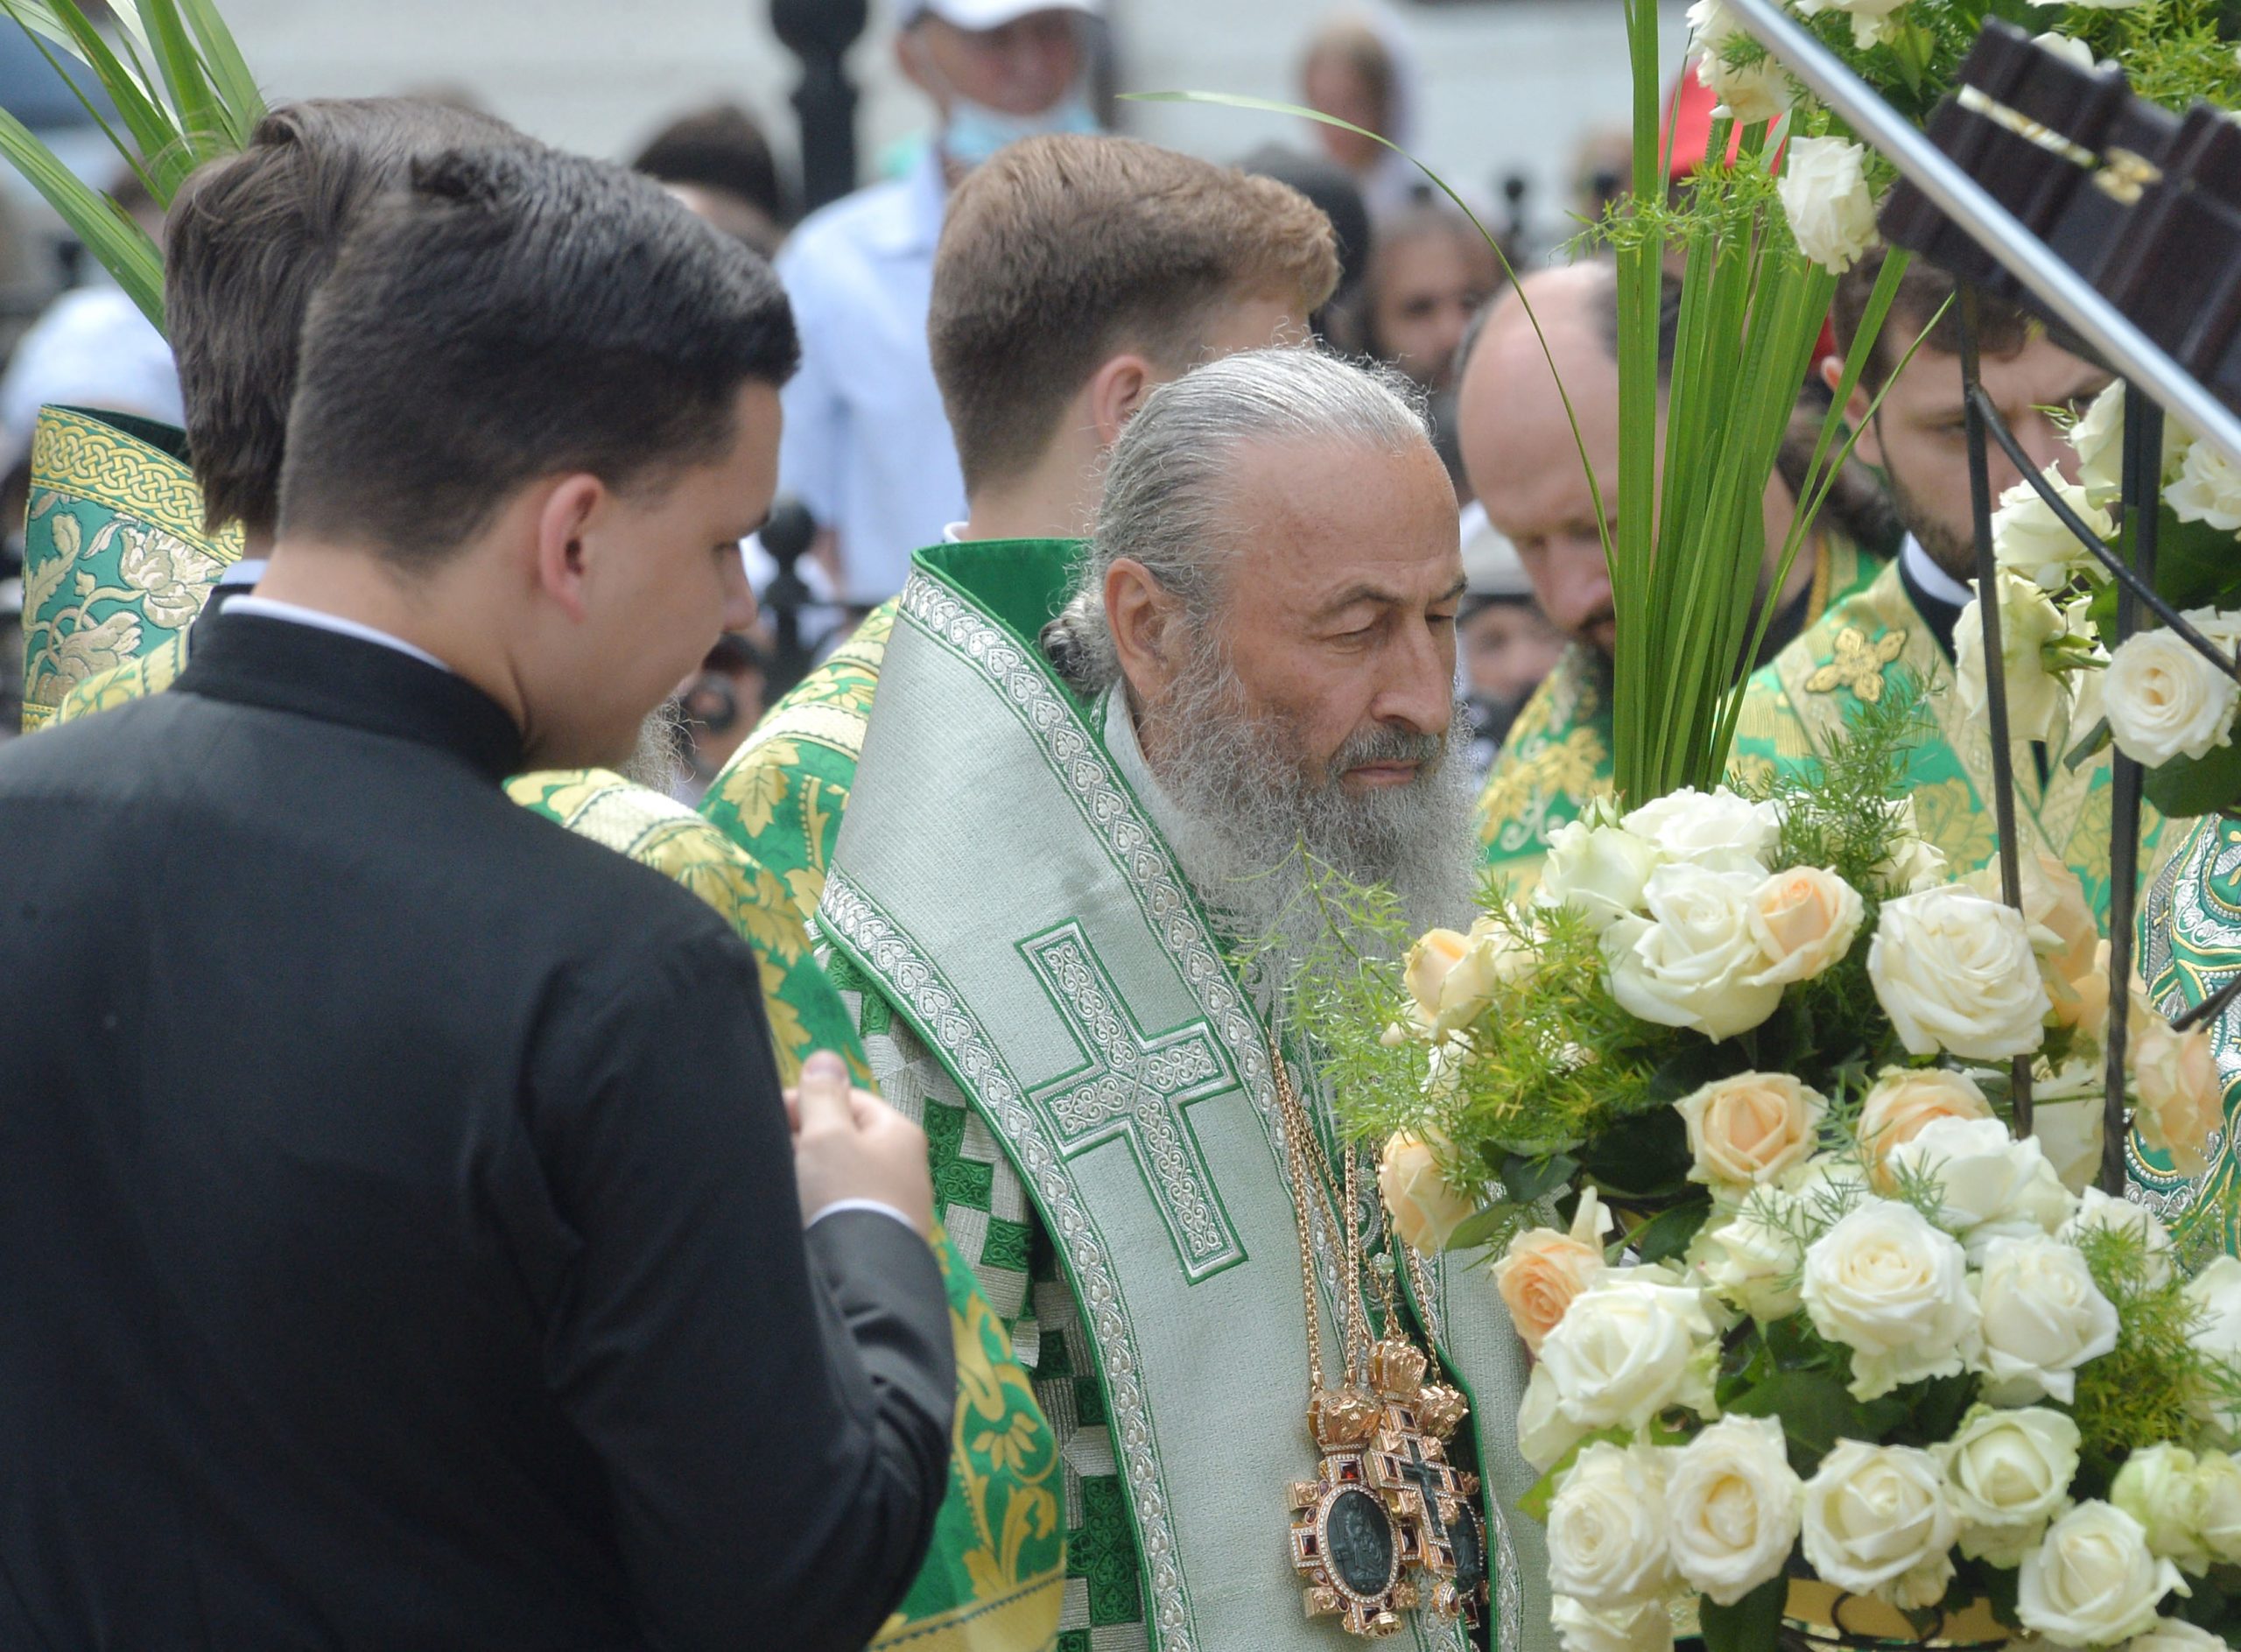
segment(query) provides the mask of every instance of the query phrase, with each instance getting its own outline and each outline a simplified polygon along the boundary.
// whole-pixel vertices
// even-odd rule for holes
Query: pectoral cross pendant
[[[1403,1627],[1402,1614],[1424,1606],[1442,1618],[1479,1621],[1487,1593],[1483,1534],[1475,1506],[1479,1479],[1447,1464],[1444,1442],[1467,1413],[1462,1395],[1451,1387],[1423,1383],[1429,1359],[1403,1340],[1376,1343],[1369,1361],[1370,1390],[1323,1391],[1311,1402],[1309,1419],[1319,1455],[1319,1479],[1292,1484],[1291,1557],[1306,1583],[1303,1599],[1308,1616],[1338,1616],[1346,1632],[1366,1639],[1389,1635]]]

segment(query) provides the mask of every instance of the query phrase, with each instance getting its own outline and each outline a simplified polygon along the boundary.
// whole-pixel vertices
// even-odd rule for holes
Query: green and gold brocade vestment
[[[1029,1367],[1043,1410],[1068,1441],[1063,1465],[1066,1578],[1057,1652],[1095,1652],[1142,1641],[1146,1609],[1145,1585],[1126,1506],[1128,1494],[1102,1433],[1108,1415],[1101,1375],[1048,1239],[1033,1224],[1028,1200],[985,1125],[956,1096],[921,1096],[908,1084],[890,1095],[917,1115],[930,1140],[938,1213]],[[701,812],[790,890],[802,924],[813,919],[847,811],[900,600],[876,606],[854,634],[772,707],[711,786]],[[980,542],[994,555],[1071,561],[1078,541]],[[858,994],[862,989],[846,960],[835,960],[833,980]],[[875,1039],[888,1026],[869,1009]]]
[[[818,913],[834,981],[858,1006],[867,1051],[889,1096],[924,1117],[953,1232],[964,1201],[988,1212],[982,1280],[1018,1304],[1015,1343],[1036,1349],[1038,1390],[1062,1441],[1070,1532],[1068,1652],[1145,1643],[1163,1652],[1307,1652],[1350,1643],[1331,1619],[1306,1619],[1285,1545],[1289,1484],[1311,1473],[1300,1259],[1269,1064],[1268,1031],[1171,853],[1126,711],[1111,694],[1087,702],[1056,678],[1036,639],[1067,590],[1078,547],[1064,544],[945,545],[921,552],[900,600]],[[1472,1393],[1494,1589],[1493,1644],[1507,1652],[1551,1644],[1541,1534],[1513,1509],[1535,1474],[1515,1451],[1513,1424],[1525,1360],[1496,1297],[1466,1257],[1436,1260],[1420,1314],[1450,1374]],[[1458,1633],[1417,1613],[1400,1643],[1447,1648]],[[1333,1325],[1336,1272],[1324,1269],[1315,1300]]]
[[[2241,819],[2214,813],[2191,822],[2152,885],[2139,917],[2139,970],[2148,993],[2161,1012],[2172,1016],[2208,999],[2241,973]],[[2207,1170],[2199,1177],[2184,1176],[2167,1154],[2148,1147],[2135,1134],[2127,1143],[2126,1167],[2134,1196],[2161,1215],[2181,1241],[2210,1242],[2228,1254],[2241,1255],[2241,1163],[2237,1162],[2235,1114],[2241,1102],[2241,1004],[2227,1008],[2209,1030],[2223,1095],[2223,1127],[2209,1139]]]
[[[26,728],[88,714],[167,688],[187,658],[191,625],[221,570],[239,557],[239,540],[212,542],[200,536],[200,497],[177,439],[133,421],[129,431],[65,410],[46,410],[41,421],[25,562],[38,570],[41,629],[28,637]],[[924,1652],[1036,1652],[1052,1643],[1064,1567],[1056,1442],[1001,1321],[950,1234],[938,1229],[933,1244],[948,1293],[960,1393],[952,1433],[949,1487],[925,1564],[874,1646]],[[514,801],[683,884],[717,910],[754,950],[775,1052],[790,1083],[810,1051],[832,1049],[866,1082],[869,1072],[849,1014],[809,949],[807,929],[787,884],[688,807],[604,770],[524,774],[507,783]]]
[[[1613,770],[1612,666],[1608,657],[1588,643],[1574,642],[1521,710],[1479,796],[1478,809],[1483,861],[1517,899],[1528,896],[1537,882],[1552,838],[1562,826],[1577,819],[1591,801],[1611,792]],[[1852,596],[1872,579],[1880,565],[1834,530],[1824,530],[1817,544],[1814,579],[1806,600],[1806,624],[1821,619],[1830,602]]]

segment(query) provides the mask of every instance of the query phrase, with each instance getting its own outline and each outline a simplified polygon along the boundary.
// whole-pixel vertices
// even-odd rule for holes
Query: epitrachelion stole
[[[1288,1485],[1315,1472],[1303,1414],[1306,1353],[1297,1241],[1263,1023],[1234,978],[1172,854],[1098,733],[1105,707],[1086,704],[1057,680],[1033,639],[1064,596],[1070,568],[1054,551],[966,545],[922,551],[903,596],[818,922],[826,938],[943,1065],[1018,1173],[1066,1272],[1108,1397],[1114,1458],[1143,1560],[1147,1626],[1160,1652],[1305,1652],[1348,1643],[1333,1620],[1307,1619],[1289,1551]],[[1523,1652],[1551,1645],[1543,1543],[1514,1504],[1535,1477],[1514,1445],[1525,1359],[1489,1279],[1465,1258],[1444,1258],[1423,1315],[1479,1420],[1499,1648]],[[1403,1644],[1459,1645],[1458,1633],[1423,1620]],[[1321,1287],[1328,1324],[1335,1281],[1326,1257]]]

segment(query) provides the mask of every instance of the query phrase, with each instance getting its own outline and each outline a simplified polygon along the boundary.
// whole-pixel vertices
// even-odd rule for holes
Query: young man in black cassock
[[[949,1318],[933,1259],[923,1139],[818,1057],[792,1107],[779,1095],[748,953],[710,908],[664,879],[508,803],[497,783],[516,770],[611,761],[720,631],[752,613],[735,545],[771,498],[781,384],[797,353],[786,301],[762,262],[617,168],[558,155],[478,151],[440,158],[357,229],[308,320],[271,562],[256,592],[207,622],[173,691],[0,751],[0,1648],[847,1648],[869,1637],[915,1572],[942,1492],[953,1400]]]

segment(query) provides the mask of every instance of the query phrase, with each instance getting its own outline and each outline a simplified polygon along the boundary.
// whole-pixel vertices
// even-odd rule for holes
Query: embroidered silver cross
[[[1058,1149],[1069,1158],[1117,1137],[1127,1142],[1174,1241],[1185,1274],[1193,1283],[1245,1258],[1184,1110],[1191,1103],[1231,1091],[1237,1084],[1205,1020],[1194,1020],[1153,1037],[1146,1036],[1078,925],[1071,923],[1020,943],[1022,953],[1044,985],[1085,1059],[1082,1065],[1029,1092],[1029,1100],[1050,1120]]]

